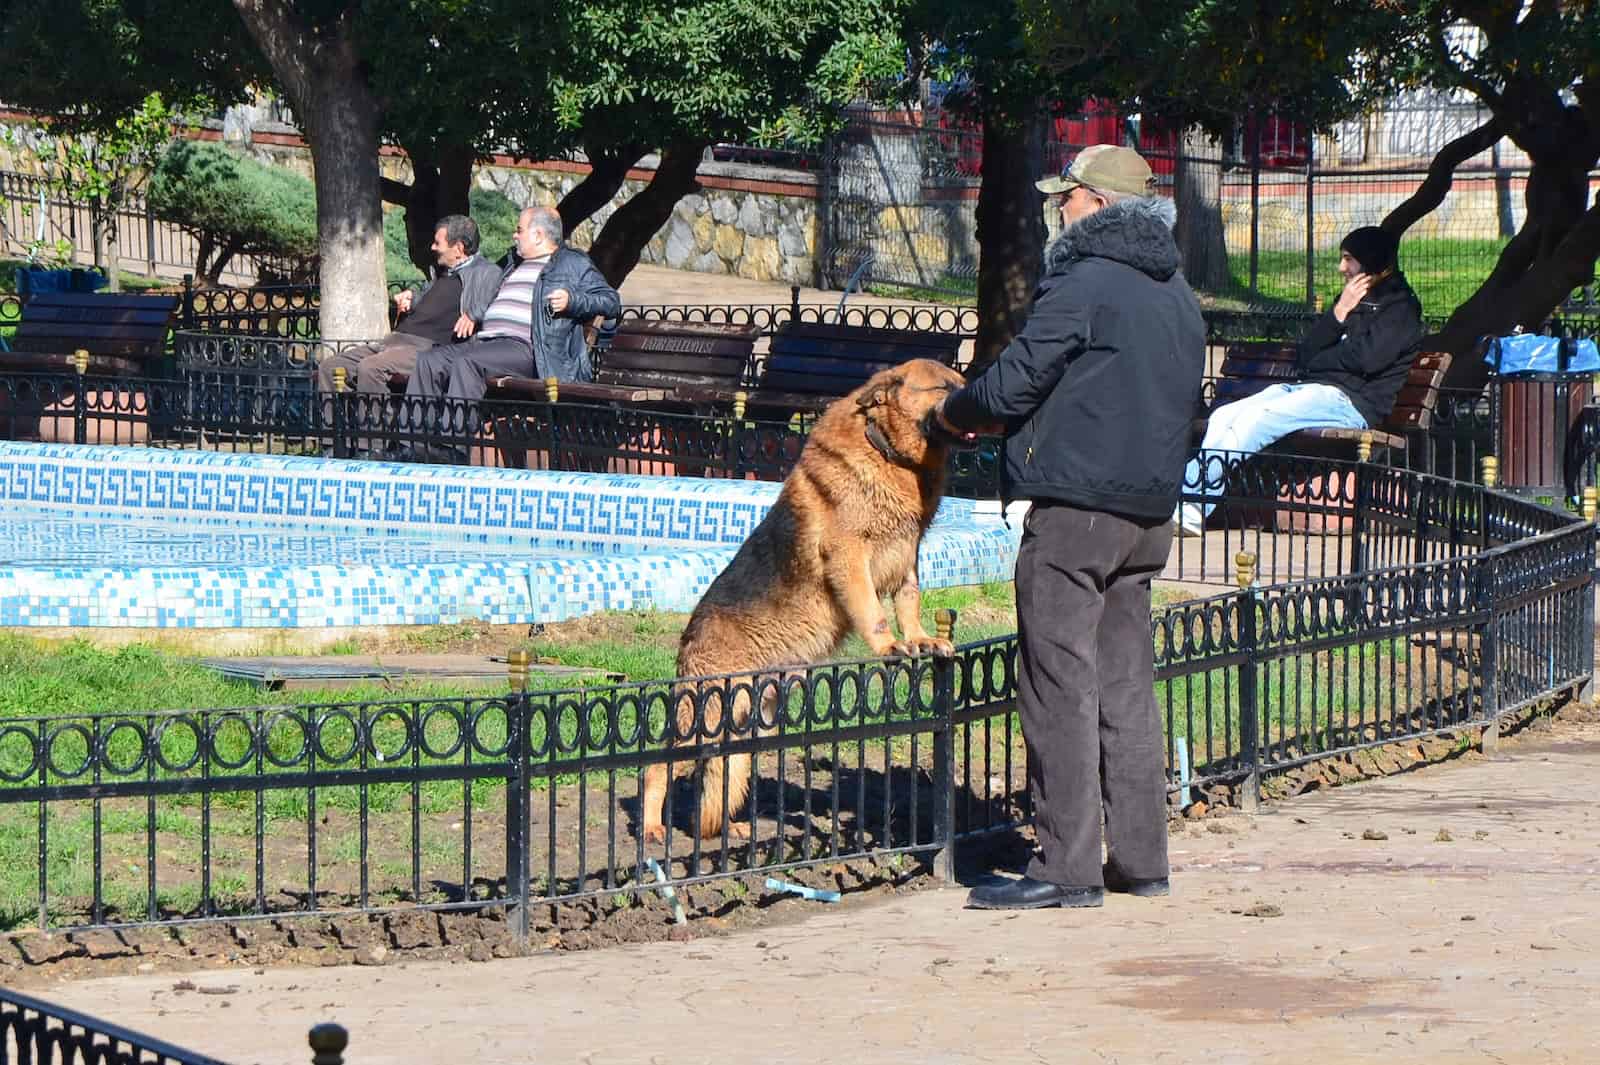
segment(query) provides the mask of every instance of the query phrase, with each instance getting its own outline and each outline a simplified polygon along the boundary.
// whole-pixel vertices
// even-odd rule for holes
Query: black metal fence
[[[225,1065],[217,1059],[211,1058],[9,989],[0,989],[0,1061],[46,1065],[71,1065],[76,1062],[103,1062],[133,1065]]]
[[[80,265],[95,263],[94,218],[88,205],[49,188],[37,175],[0,170],[0,258],[24,257],[32,244],[41,239],[50,247],[62,241],[72,249],[71,260]],[[196,268],[199,240],[176,223],[158,217],[148,206],[143,191],[134,190],[115,211],[114,224],[121,269],[150,276],[167,275]],[[224,269],[223,278],[226,282],[249,284],[263,276],[291,269],[287,264],[241,253]]]
[[[22,1065],[66,1065],[103,1062],[109,1065],[225,1065],[217,1059],[184,1049],[104,1021],[13,990],[0,988],[0,1061]],[[313,1065],[340,1065],[349,1035],[340,1025],[320,1024],[311,1029],[307,1038],[313,1053]]]
[[[955,657],[851,661],[773,672],[538,692],[518,681],[504,696],[61,716],[15,715],[0,725],[0,827],[32,844],[17,851],[34,898],[9,900],[6,921],[53,927],[302,915],[414,905],[441,911],[503,910],[515,936],[526,937],[530,904],[592,898],[614,906],[660,888],[866,857],[914,856],[948,877],[961,842],[1026,820],[1026,756],[1015,721],[1018,642],[1004,637],[958,647]],[[1238,472],[1281,461],[1265,455],[1230,467],[1230,505],[1319,516],[1325,534],[1300,536],[1286,555],[1232,552],[1240,590],[1161,607],[1152,616],[1158,702],[1165,710],[1170,792],[1181,801],[1198,785],[1229,784],[1250,804],[1264,774],[1401,738],[1496,724],[1501,716],[1588,686],[1593,673],[1594,525],[1488,488],[1371,464],[1295,461],[1253,479]],[[1337,491],[1285,505],[1280,486],[1310,474]]]

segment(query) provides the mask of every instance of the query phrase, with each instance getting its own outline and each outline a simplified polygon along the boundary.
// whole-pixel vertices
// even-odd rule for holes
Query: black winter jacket
[[[1171,518],[1190,448],[1191,422],[1198,406],[1205,355],[1205,329],[1198,301],[1179,271],[1180,256],[1171,233],[1172,204],[1152,198],[1120,201],[1089,215],[1057,238],[1046,251],[1045,271],[1025,327],[987,370],[946,402],[945,417],[960,428],[1003,421],[1006,435],[1002,497],[1051,500],[1143,519]]]
[[[621,312],[620,297],[585,253],[564,244],[552,255],[535,284],[530,338],[535,361],[535,375],[541,379],[553,375],[562,381],[590,381],[594,375],[583,327],[595,316],[618,318]],[[569,305],[559,316],[549,310],[548,293],[563,288],[569,292]],[[501,282],[521,262],[514,248],[499,261],[502,267]]]
[[[1335,385],[1347,395],[1371,428],[1378,428],[1388,418],[1424,337],[1419,300],[1401,273],[1395,272],[1372,287],[1365,298],[1339,323],[1331,309],[1318,318],[1297,346],[1297,365],[1301,381]]]

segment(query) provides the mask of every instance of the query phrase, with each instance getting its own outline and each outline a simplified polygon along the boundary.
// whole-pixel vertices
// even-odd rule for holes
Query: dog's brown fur
[[[877,373],[852,394],[832,404],[818,419],[775,504],[698,603],[682,635],[677,660],[678,677],[690,677],[795,667],[824,659],[852,630],[861,634],[875,655],[952,654],[951,642],[930,636],[921,625],[916,551],[944,493],[949,445],[926,429],[932,409],[964,381],[956,371],[925,358]],[[751,772],[750,754],[728,756],[725,804],[722,758],[705,762],[697,830],[703,838],[721,834],[727,816],[729,835],[747,837],[747,826],[731,820],[747,798]],[[646,772],[641,800],[644,835],[655,843],[666,839],[662,813],[668,785],[666,765],[654,765]],[[694,694],[686,692],[678,699],[676,737],[695,738]],[[706,697],[704,735],[722,737],[721,696]],[[741,730],[750,718],[748,694],[731,698],[733,724]],[[893,638],[881,599],[892,595],[901,639]],[[697,767],[693,761],[673,764],[674,777]],[[871,426],[879,432],[880,449],[868,434]]]

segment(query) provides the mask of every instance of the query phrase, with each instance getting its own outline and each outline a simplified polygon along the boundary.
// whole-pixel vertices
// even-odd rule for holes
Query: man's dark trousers
[[[1167,560],[1173,528],[1167,519],[1134,519],[1103,512],[1040,501],[1028,513],[1016,568],[1020,646],[1019,709],[1029,756],[1028,775],[1040,853],[1032,859],[1026,875],[1065,886],[1102,886],[1101,817],[1103,807],[1109,862],[1126,878],[1141,880],[1168,877],[1166,791],[1163,731],[1155,697],[1150,605],[1151,581]]]
[[[408,386],[408,394],[430,397],[445,395],[452,399],[478,401],[486,394],[489,377],[504,375],[529,376],[534,370],[534,361],[530,342],[511,337],[474,337],[462,343],[435,346],[419,353],[415,370]]]

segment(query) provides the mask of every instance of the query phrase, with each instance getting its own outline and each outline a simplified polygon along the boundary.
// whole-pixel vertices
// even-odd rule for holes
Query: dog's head
[[[880,451],[887,449],[910,465],[921,466],[931,461],[942,463],[944,454],[951,446],[972,446],[977,438],[969,434],[954,435],[944,430],[935,417],[936,408],[949,395],[963,386],[966,381],[954,370],[931,359],[917,359],[877,373],[854,393],[855,408],[864,417],[869,438]]]

